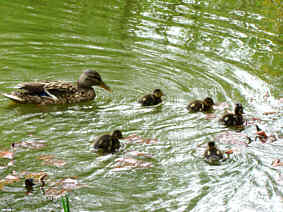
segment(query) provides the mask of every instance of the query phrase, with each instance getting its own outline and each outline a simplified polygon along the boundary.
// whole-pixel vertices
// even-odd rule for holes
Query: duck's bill
[[[103,82],[99,85],[99,86],[110,92],[112,92],[111,88],[108,86]]]

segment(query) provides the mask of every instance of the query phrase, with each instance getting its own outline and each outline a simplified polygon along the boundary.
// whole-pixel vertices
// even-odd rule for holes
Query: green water
[[[282,146],[283,125],[282,112],[283,64],[282,51],[283,47],[282,32],[282,0],[193,1],[113,0],[63,0],[59,1],[51,0],[2,0],[0,4],[0,93],[10,92],[16,84],[24,81],[49,80],[76,81],[84,69],[96,69],[112,90],[112,94],[96,87],[97,98],[93,101],[77,105],[44,107],[12,105],[6,98],[0,96],[0,151],[8,150],[14,142],[44,140],[44,148],[16,148],[12,166],[5,167],[10,160],[1,158],[0,180],[9,175],[25,172],[44,172],[48,175],[45,189],[53,188],[55,182],[72,177],[81,185],[69,192],[71,211],[213,211],[217,212],[232,211],[283,211],[283,187],[282,167],[272,167],[271,162],[276,159],[283,159]],[[24,176],[17,182],[5,185],[0,191],[0,208],[15,211],[58,211],[62,208],[60,199],[47,197],[36,187],[31,195],[27,195],[24,186]],[[189,114],[185,106],[194,99],[202,99],[209,95],[218,103],[225,102],[231,111],[237,101],[243,104],[248,124],[242,132],[236,132],[224,127],[217,121],[224,112],[224,108],[216,108],[214,117],[209,118],[206,113]],[[119,153],[111,155],[100,155],[92,151],[92,141],[99,136],[120,128],[126,136],[135,135],[153,140],[148,144],[127,139],[121,141],[124,145]],[[219,166],[212,166],[204,162],[202,158],[206,142],[214,139],[222,150],[234,149],[234,153]],[[151,108],[141,108],[136,99],[156,88],[161,88],[166,95],[162,106]],[[153,158],[137,158],[141,163],[151,163],[150,167],[135,167],[117,170],[117,161],[130,157],[128,153],[135,151],[151,154]],[[278,141],[263,144],[258,140],[246,146],[245,136],[255,137],[255,124],[259,125],[269,135],[274,134]],[[50,155],[67,163],[61,167],[45,163],[38,157]],[[266,111],[273,113],[265,116]]]

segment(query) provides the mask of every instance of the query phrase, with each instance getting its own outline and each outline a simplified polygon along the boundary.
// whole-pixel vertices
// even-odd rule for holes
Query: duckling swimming
[[[121,146],[120,143],[119,139],[123,138],[122,133],[120,130],[116,130],[111,134],[113,135],[104,135],[100,137],[95,141],[94,146],[95,149],[101,150],[105,153],[113,153],[119,150],[120,146]]]
[[[213,108],[214,102],[212,98],[208,97],[206,98],[202,101],[203,100],[195,100],[188,104],[187,108],[189,111],[190,112],[208,112],[212,110],[213,110]]]
[[[159,89],[155,89],[152,94],[149,94],[142,97],[138,102],[142,104],[142,106],[151,106],[156,105],[162,102],[162,101],[161,97],[164,96],[163,92]]]
[[[27,178],[29,179],[25,179],[25,187],[28,193],[31,193],[33,190],[33,186],[36,184],[33,183],[33,179],[31,178]]]
[[[212,163],[219,162],[222,158],[223,160],[223,153],[216,147],[215,142],[211,141],[212,142],[208,142],[208,146],[204,153],[204,156],[206,160],[210,163]]]
[[[224,115],[224,116],[219,120],[225,124],[223,125],[230,126],[239,126],[244,124],[244,119],[242,115],[243,113],[244,115],[243,108],[242,104],[238,103],[237,103],[234,110],[236,112],[232,113],[229,113]]]
[[[39,82],[29,82],[20,84],[16,87],[19,89],[9,94],[2,94],[6,97],[18,103],[25,104],[36,104],[40,105],[59,104],[63,104],[76,103],[86,101],[93,100],[96,96],[95,92],[92,86],[99,86],[111,92],[111,90],[103,81],[101,77],[98,72],[91,70],[85,70],[81,75],[76,85],[69,82],[59,81],[55,81],[51,82],[47,81]]]

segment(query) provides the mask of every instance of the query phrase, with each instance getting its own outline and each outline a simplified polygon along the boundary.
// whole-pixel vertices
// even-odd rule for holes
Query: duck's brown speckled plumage
[[[235,107],[235,111],[234,113],[230,113],[223,115],[223,116],[220,120],[223,124],[229,127],[236,126],[240,126],[244,124],[244,119],[242,114],[244,113],[242,104],[238,103],[237,103]]]
[[[209,112],[213,110],[214,100],[213,102],[212,98],[208,97],[206,98],[202,101],[203,100],[195,100],[188,104],[187,108],[189,111],[190,112]]]
[[[111,134],[113,135],[103,135],[96,140],[94,144],[94,148],[98,150],[102,150],[105,153],[113,153],[120,149],[120,145],[121,147],[119,139],[123,138],[122,137],[122,133],[120,130],[116,130]]]
[[[33,82],[23,83],[18,85],[18,90],[14,91],[10,94],[3,94],[3,95],[16,102],[23,104],[37,104],[41,105],[60,104],[68,104],[81,102],[93,100],[96,96],[94,89],[91,87],[94,85],[100,86],[110,91],[111,91],[109,87],[103,82],[100,76],[97,72],[91,70],[87,70],[82,73],[77,84],[76,85],[72,83],[68,82],[60,81],[54,81],[50,82],[46,81],[40,82]]]

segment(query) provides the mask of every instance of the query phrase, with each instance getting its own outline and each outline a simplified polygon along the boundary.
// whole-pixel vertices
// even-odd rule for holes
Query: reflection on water
[[[276,159],[282,159],[281,144],[282,134],[282,38],[280,29],[282,4],[279,0],[249,1],[171,1],[86,1],[65,0],[61,1],[17,1],[2,1],[0,9],[1,13],[0,92],[10,92],[18,82],[40,80],[63,80],[76,82],[82,70],[95,69],[102,75],[104,80],[112,89],[114,93],[107,93],[96,87],[97,98],[93,101],[76,105],[44,107],[12,104],[5,97],[0,97],[0,136],[0,172],[0,208],[12,208],[17,211],[46,210],[60,210],[61,202],[55,198],[69,192],[72,211],[211,211],[278,211],[282,208],[282,177],[280,166],[274,167],[270,164]],[[93,152],[93,140],[104,133],[108,133],[118,128],[129,138],[122,140],[122,149],[118,154],[100,155]],[[240,132],[223,127],[218,121],[224,111],[232,110],[236,102],[242,103],[248,120],[246,128]],[[220,149],[234,151],[220,166],[211,166],[201,159],[207,143],[214,139]],[[213,115],[200,113],[192,114],[186,110],[187,104],[194,99],[203,99],[208,96],[212,97],[217,104]],[[166,94],[163,104],[157,107],[143,108],[137,103],[137,99],[159,87]],[[47,174],[45,188],[49,195],[43,195],[36,184],[31,195],[25,195],[24,179],[34,178],[37,185],[39,173]],[[274,135],[278,140],[262,143],[258,140],[247,145],[247,136],[255,139],[257,123],[269,136]]]

